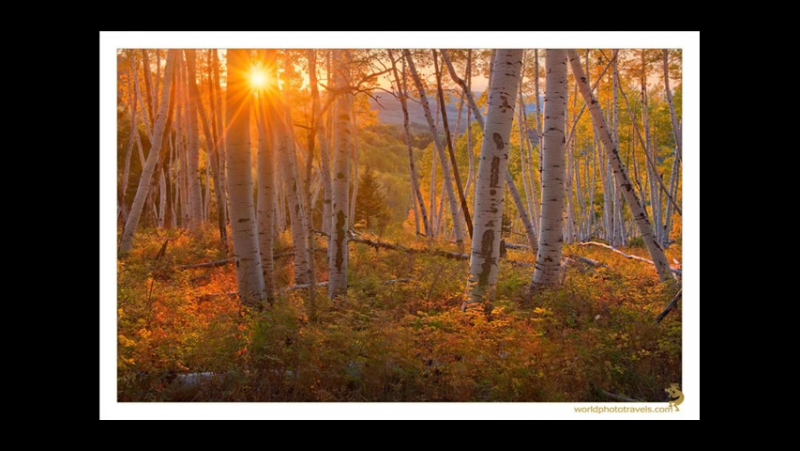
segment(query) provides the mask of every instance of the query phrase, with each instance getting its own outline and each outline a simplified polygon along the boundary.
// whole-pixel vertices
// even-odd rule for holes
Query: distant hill
[[[383,123],[395,125],[402,125],[403,121],[403,114],[400,101],[390,94],[384,93],[376,93],[375,97],[377,100],[370,98],[371,109],[378,111],[378,119]],[[409,111],[409,118],[411,123],[426,126],[427,124],[421,104],[414,101],[409,101],[408,105]],[[455,123],[458,112],[457,104],[455,102],[448,104],[447,109],[448,122]],[[535,104],[529,103],[526,107],[527,114],[535,114]],[[435,102],[431,102],[433,113],[436,114]],[[476,99],[482,94],[474,93]],[[543,104],[543,99],[541,99],[539,104]],[[465,116],[465,111],[461,113]]]

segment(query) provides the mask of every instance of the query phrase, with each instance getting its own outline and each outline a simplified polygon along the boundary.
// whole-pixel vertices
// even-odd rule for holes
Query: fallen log
[[[300,284],[298,285],[286,287],[279,291],[283,292],[287,292],[301,290],[310,288],[310,284]],[[402,279],[394,279],[383,281],[382,284],[389,285],[399,283],[405,283],[413,280],[408,278],[404,278]],[[328,286],[328,282],[322,282],[315,284],[319,288]]]
[[[520,250],[530,250],[530,246],[518,244],[509,243],[505,243],[505,247],[509,249]]]
[[[676,309],[678,300],[682,297],[682,289],[680,289],[673,299],[663,312],[658,316],[656,320],[656,324],[660,324],[662,321],[671,311]]]
[[[197,264],[195,264],[178,266],[178,269],[181,270],[203,268],[209,268],[223,266],[230,263],[233,263],[234,259],[232,258],[228,259]],[[288,251],[286,252],[278,253],[273,255],[273,259],[276,259],[285,257],[289,257],[294,255],[294,251]],[[318,248],[314,250],[317,252],[327,252],[327,249],[322,248]]]
[[[441,250],[431,249],[419,249],[411,248],[395,244],[392,244],[379,241],[362,238],[356,238],[351,234],[348,235],[348,241],[358,243],[365,244],[379,250],[379,248],[414,254],[429,254],[451,259],[462,260],[469,260],[470,256],[466,254],[454,253]],[[326,232],[316,231],[313,232],[321,236],[329,236]]]
[[[207,268],[223,266],[227,264],[231,263],[235,260],[231,258],[229,259],[215,261],[204,263],[188,265],[182,265],[177,268],[181,270],[200,268]]]
[[[590,245],[599,246],[610,250],[621,255],[626,258],[641,261],[653,265],[655,265],[653,261],[640,257],[633,255],[627,254],[612,246],[602,243],[590,241],[591,242],[586,242],[576,243],[582,246],[586,246]],[[671,267],[670,268],[674,274],[682,275],[682,270]]]

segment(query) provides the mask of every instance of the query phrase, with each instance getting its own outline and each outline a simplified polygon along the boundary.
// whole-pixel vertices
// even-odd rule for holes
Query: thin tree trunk
[[[143,95],[141,93],[141,88],[138,73],[138,68],[134,68],[133,75],[134,87],[138,102],[142,107],[143,122],[148,139],[152,142],[153,138],[152,121],[151,116],[148,112],[149,105],[145,103]],[[141,52],[146,53],[146,49]]]
[[[133,83],[134,74],[136,70],[136,64],[135,53],[131,51],[131,68],[130,75],[128,80],[129,100],[131,115],[131,130],[127,147],[124,166],[121,186],[118,195],[118,202],[122,212],[122,224],[126,222],[128,214],[127,205],[127,193],[129,181],[131,156],[132,156],[134,144],[138,135],[137,112],[138,106],[137,97],[131,88]]]
[[[423,85],[415,67],[411,53],[407,50],[402,50],[406,58],[418,91],[425,115],[431,132],[435,147],[442,165],[445,189],[447,194],[452,217],[455,219],[453,223],[456,242],[459,248],[463,247],[464,239],[464,234],[461,222],[456,219],[459,217],[456,196],[454,191],[451,170],[449,162],[445,155],[442,145],[439,139]]]
[[[198,231],[202,223],[202,197],[200,180],[199,157],[200,159],[199,148],[198,104],[200,100],[198,91],[196,87],[196,54],[194,50],[184,50],[187,72],[187,88],[188,106],[187,110],[188,116],[188,158],[189,230]]]
[[[563,240],[563,221],[565,188],[563,183],[566,176],[565,164],[566,116],[568,88],[567,81],[566,51],[559,49],[548,49],[545,56],[546,60],[545,115],[542,148],[542,209],[540,219],[539,248],[531,288],[547,285],[555,285],[561,282],[560,268]]]
[[[170,103],[169,99],[175,62],[178,51],[170,49],[165,74],[164,89],[162,93],[162,101],[154,131],[154,135],[149,156],[143,168],[138,187],[122,236],[119,253],[124,254],[130,251],[133,242],[133,238],[140,219],[144,204],[149,192],[154,171],[162,145],[162,140],[165,130]]]
[[[154,103],[153,98],[156,97],[153,93],[153,86],[151,77],[149,57],[147,49],[142,50],[143,58],[143,68],[145,88],[147,100],[146,106],[146,110],[149,120],[150,125],[155,121],[154,114]]]
[[[227,157],[230,176],[230,209],[235,263],[240,297],[245,304],[254,305],[265,298],[265,284],[259,249],[257,225],[253,205],[253,185],[251,169],[250,132],[250,109],[252,96],[247,77],[250,66],[249,50],[228,49],[227,54],[226,125],[227,135]]]
[[[467,286],[467,298],[461,308],[465,309],[469,303],[484,303],[485,312],[491,313],[499,269],[500,247],[502,236],[502,214],[504,206],[503,179],[508,177],[508,161],[510,145],[510,137],[522,62],[522,50],[498,50],[493,63],[495,69],[489,89],[488,111],[481,153],[475,197],[475,237],[472,241],[469,280]]]
[[[289,216],[295,254],[295,280],[298,285],[308,283],[309,274],[307,242],[307,230],[306,209],[304,205],[304,191],[299,173],[291,113],[292,101],[290,95],[289,81],[292,77],[293,69],[292,63],[287,51],[285,62],[283,102],[278,105],[277,124],[284,123],[278,127],[278,153],[289,209]]]
[[[312,97],[312,112],[314,116],[314,122],[313,126],[320,144],[320,155],[321,175],[323,191],[323,201],[322,224],[321,228],[325,233],[330,233],[330,228],[331,206],[332,186],[330,160],[329,140],[327,139],[326,132],[327,127],[322,126],[322,118],[320,113],[318,83],[316,71],[316,50],[309,50],[308,53],[310,63],[313,57],[313,68],[310,68],[309,75]],[[328,89],[328,96],[332,92]],[[330,78],[330,71],[327,76]]]
[[[211,51],[208,52],[208,88],[210,111],[210,118],[206,116],[205,110],[200,103],[199,109],[204,132],[207,143],[207,155],[208,163],[211,167],[213,181],[218,213],[217,223],[220,236],[220,240],[223,248],[227,248],[227,232],[225,216],[225,198],[222,181],[221,167],[219,163],[219,137],[217,133],[217,122],[215,102],[212,78],[212,64]],[[199,89],[195,84],[192,89],[198,89],[197,98],[200,98]]]
[[[421,214],[426,236],[431,237],[431,226],[420,187],[419,180],[414,159],[412,143],[412,133],[410,129],[410,123],[407,102],[408,96],[407,92],[405,68],[405,60],[401,58],[403,66],[403,75],[402,80],[399,75],[391,48],[388,52],[392,65],[393,74],[397,83],[398,95],[403,113],[403,123],[406,139],[408,153],[411,183],[415,201],[415,217],[418,210]],[[420,230],[417,226],[417,234]]]
[[[221,218],[219,218],[220,228],[225,230],[224,239],[226,250],[228,247],[228,238],[227,228],[229,208],[227,174],[226,165],[227,161],[226,154],[226,138],[224,133],[222,116],[223,112],[221,91],[220,84],[218,51],[215,48],[212,52],[213,61],[212,61],[214,81],[213,86],[213,103],[215,107],[214,119],[217,138],[215,140],[215,154],[219,170],[219,192],[218,199]]]
[[[316,191],[312,197],[311,190],[311,182],[313,167],[313,158],[316,146],[316,139],[319,121],[319,98],[316,83],[316,54],[314,50],[308,50],[306,54],[309,72],[313,83],[311,127],[308,134],[308,150],[305,180],[308,188],[307,193],[306,204],[308,208],[306,225],[307,229],[306,235],[309,266],[309,309],[312,317],[316,317],[316,289],[317,283],[314,229],[313,220],[313,214],[316,196]]]
[[[158,227],[162,229],[165,228],[165,216],[167,207],[166,203],[167,199],[166,192],[166,181],[165,176],[163,170],[159,170],[159,208]]]
[[[461,207],[470,237],[471,239],[473,235],[473,228],[469,210],[463,191],[457,164],[450,133],[446,110],[446,105],[441,84],[441,72],[439,69],[438,58],[435,50],[432,50],[434,65],[437,81],[437,92],[439,100],[440,108],[447,146],[456,186],[459,196]],[[454,227],[457,222],[460,227],[460,220],[458,214],[453,214]]]
[[[352,159],[353,163],[352,165],[353,169],[352,173],[353,175],[353,187],[351,199],[349,201],[349,226],[353,228],[355,219],[355,209],[357,200],[359,184],[359,152],[358,131],[356,121],[356,114],[353,114],[351,128],[353,131],[353,144],[352,149],[353,155]]]
[[[678,160],[682,159],[682,128],[680,123],[678,120],[672,92],[669,85],[668,49],[663,49],[663,62],[666,94],[670,110],[670,114],[673,127],[673,131],[677,147],[677,158]]]
[[[275,137],[274,130],[277,113],[268,96],[276,94],[274,90],[265,90],[259,93],[257,101],[258,106],[256,116],[259,137],[258,146],[258,196],[257,201],[258,239],[265,290],[265,299],[272,304],[275,294],[275,287],[273,254],[274,220],[273,215],[275,207],[275,157],[274,153],[275,143]],[[276,50],[259,50],[259,58],[266,67],[271,80],[277,73],[275,57]],[[266,124],[270,124],[269,130]]]
[[[334,85],[337,92],[334,140],[334,170],[332,200],[331,231],[328,250],[329,265],[330,271],[329,294],[331,298],[342,295],[346,295],[348,282],[347,278],[348,262],[349,258],[347,230],[348,218],[348,190],[349,158],[351,144],[350,118],[352,107],[352,96],[349,92],[347,73],[349,69],[349,53],[345,50],[334,50]]]
[[[634,192],[626,170],[621,160],[618,149],[613,140],[605,123],[605,119],[597,101],[592,94],[581,66],[579,57],[576,51],[569,50],[570,63],[581,93],[591,113],[596,130],[601,134],[601,138],[611,160],[618,186],[623,192],[647,248],[654,262],[661,281],[674,280],[673,276],[663,250],[654,239],[653,230],[642,205]]]
[[[614,184],[611,184],[613,203],[613,210],[615,215],[610,243],[614,246],[621,246],[623,243],[623,237],[621,232],[624,228],[621,210],[622,206],[621,199],[621,194]],[[613,114],[614,120],[613,127],[613,138],[615,143],[619,143],[620,116],[619,101],[618,95],[619,91],[619,81],[615,75],[618,68],[617,58],[613,62],[614,72],[612,75],[613,83]],[[611,169],[611,165],[609,163],[609,174],[613,177]]]

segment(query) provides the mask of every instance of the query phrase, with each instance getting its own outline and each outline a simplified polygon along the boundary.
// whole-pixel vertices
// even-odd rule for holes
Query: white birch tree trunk
[[[444,176],[444,184],[452,217],[456,242],[459,247],[462,247],[464,242],[464,232],[461,221],[459,221],[458,204],[453,185],[452,174],[449,161],[445,154],[444,150],[438,136],[435,124],[430,109],[424,87],[414,64],[411,54],[408,50],[403,50],[416,86],[419,93],[425,116],[429,126],[437,153],[438,153]]]
[[[225,231],[224,236],[224,246],[228,249],[229,243],[229,238],[227,230],[229,206],[228,195],[228,188],[226,162],[227,164],[225,135],[223,127],[224,122],[222,117],[223,111],[221,90],[220,86],[219,65],[218,50],[212,50],[213,86],[213,104],[215,107],[214,120],[217,138],[215,141],[215,155],[219,170],[219,188],[220,193],[218,197],[221,218],[219,218],[219,223],[220,231]]]
[[[470,274],[467,286],[467,296],[462,308],[466,310],[467,304],[484,303],[485,312],[490,313],[495,294],[500,256],[500,243],[502,236],[502,215],[504,204],[503,178],[508,177],[508,163],[510,148],[510,137],[513,120],[522,62],[523,50],[497,50],[493,64],[495,68],[489,90],[488,109],[479,165],[474,208],[475,216],[470,265]]]
[[[410,129],[410,123],[407,102],[407,89],[404,58],[400,58],[402,61],[402,80],[398,72],[392,51],[388,49],[388,54],[392,64],[392,68],[398,92],[398,97],[400,101],[403,114],[403,125],[405,133],[409,162],[409,166],[413,197],[415,202],[414,206],[415,210],[415,221],[418,221],[418,211],[421,215],[426,237],[431,237],[431,226],[421,190],[418,176],[414,159],[412,141],[412,133]],[[416,224],[417,228],[417,234],[419,234],[419,224]]]
[[[234,246],[234,258],[237,274],[239,293],[243,303],[253,306],[265,298],[265,285],[259,249],[256,219],[254,214],[250,127],[250,109],[252,97],[248,79],[250,65],[249,50],[229,49],[227,53],[226,130],[227,157],[229,176],[230,216]]]
[[[299,174],[291,113],[292,100],[290,94],[289,81],[292,77],[293,70],[291,60],[287,51],[285,62],[285,75],[283,96],[284,102],[279,107],[276,124],[284,124],[278,127],[278,153],[289,209],[289,214],[293,241],[295,265],[295,280],[297,284],[308,284],[309,270],[307,243],[307,235],[306,208],[304,208],[304,191]]]
[[[359,184],[359,151],[358,130],[356,120],[356,113],[351,116],[352,123],[351,124],[351,129],[353,132],[353,139],[352,137],[353,145],[352,147],[353,151],[352,163],[353,186],[352,195],[349,201],[349,212],[348,216],[349,220],[349,226],[353,228],[355,219],[355,209],[357,200]]]
[[[274,132],[276,111],[268,96],[277,94],[274,89],[260,91],[257,102],[256,116],[259,140],[258,145],[258,201],[257,206],[258,236],[261,262],[265,287],[265,297],[268,302],[273,302],[275,291],[273,252],[275,197],[275,137]],[[262,62],[267,66],[268,76],[272,79],[277,73],[275,66],[275,50],[260,50],[259,55]]]
[[[673,275],[662,248],[655,240],[652,227],[646,213],[635,192],[620,157],[618,148],[613,141],[598,103],[592,94],[581,66],[579,57],[576,51],[569,50],[570,63],[581,93],[588,107],[595,125],[595,130],[600,133],[600,137],[611,159],[613,170],[618,186],[623,193],[632,213],[645,244],[652,258],[662,282],[675,279]]]
[[[544,107],[544,124],[542,148],[542,209],[540,217],[539,238],[539,246],[531,289],[541,286],[560,284],[560,267],[563,239],[563,223],[566,171],[565,167],[566,115],[568,90],[567,81],[567,52],[561,49],[547,49],[545,56],[546,81]]]
[[[196,54],[194,50],[184,50],[187,72],[187,88],[188,106],[187,110],[188,118],[188,176],[189,230],[198,231],[202,223],[202,201],[199,164],[200,160],[199,145],[198,111],[199,93],[196,88]]]
[[[349,67],[349,53],[345,50],[335,50],[333,56],[334,68],[333,73],[335,90],[337,95],[334,122],[334,161],[332,191],[331,230],[328,251],[330,277],[328,286],[330,298],[347,294],[347,277],[349,253],[347,230],[348,226],[348,199],[349,189],[348,182],[350,149],[352,145],[352,137],[350,128],[352,107],[352,96],[349,91],[348,73]]]
[[[327,127],[322,126],[323,120],[320,112],[318,84],[316,69],[316,50],[308,50],[308,56],[310,64],[309,77],[311,87],[312,99],[312,109],[315,120],[313,127],[315,127],[317,138],[319,142],[320,154],[321,176],[323,192],[322,232],[330,234],[330,226],[331,206],[332,186],[330,160],[330,145],[326,135],[326,131]],[[329,89],[328,93],[329,97],[331,93]],[[309,207],[313,212],[313,206]]]
[[[136,194],[124,228],[119,249],[119,254],[124,254],[130,251],[133,242],[133,238],[142,213],[145,201],[149,193],[151,183],[162,145],[170,103],[169,100],[175,62],[178,51],[170,49],[165,72],[165,81],[163,86],[162,99],[155,127],[151,150],[143,168]]]

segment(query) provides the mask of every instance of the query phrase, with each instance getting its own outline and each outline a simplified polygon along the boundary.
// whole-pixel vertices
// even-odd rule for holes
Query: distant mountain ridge
[[[400,101],[393,96],[387,93],[379,93],[369,100],[372,110],[377,110],[379,121],[386,124],[399,125],[403,125],[403,114]],[[412,124],[427,126],[427,122],[425,118],[423,109],[420,103],[412,100],[408,102],[409,115],[409,119]],[[457,101],[453,101],[447,105],[447,116],[452,128],[456,121],[458,113]],[[529,99],[526,105],[526,112],[530,115],[535,114],[536,107],[534,103]],[[436,105],[430,97],[429,100],[433,109],[432,113],[437,114]],[[474,93],[476,100],[480,97],[481,93]],[[466,112],[462,111],[462,122],[466,116]],[[540,105],[543,105],[543,98],[540,98]]]

